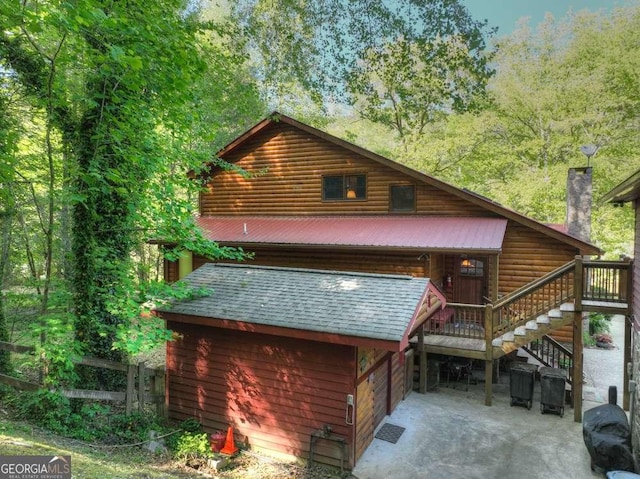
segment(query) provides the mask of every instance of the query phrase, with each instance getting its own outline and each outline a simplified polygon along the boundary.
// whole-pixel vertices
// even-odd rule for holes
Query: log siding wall
[[[456,196],[444,192],[429,185],[417,184],[415,180],[393,169],[336,145],[285,124],[276,124],[265,129],[261,134],[241,145],[224,159],[251,173],[253,177],[245,178],[234,172],[216,171],[205,192],[201,193],[200,206],[202,215],[313,215],[339,214],[389,214],[389,186],[416,184],[416,213],[446,216],[487,216],[487,212],[481,208]],[[367,178],[367,200],[337,201],[322,201],[322,176],[341,174],[365,174]]]
[[[324,249],[269,248],[257,247],[251,250],[255,254],[253,259],[249,260],[248,264],[267,266],[273,266],[330,270],[374,273],[381,274],[398,274],[411,275],[415,277],[427,277],[428,263],[424,258],[419,258],[419,254],[415,252],[374,252],[363,250],[335,251]],[[194,256],[193,263],[194,269],[207,262],[207,259],[199,256]]]
[[[355,348],[287,338],[169,322],[167,327],[181,335],[179,339],[167,345],[167,359],[169,415],[172,419],[181,420],[193,417],[200,421],[208,432],[225,429],[230,425],[234,426],[236,441],[246,439],[251,447],[291,456],[308,457],[310,434],[326,425],[330,425],[334,433],[346,438],[348,444],[353,445],[353,428],[345,423],[346,394],[354,394]],[[321,442],[313,459],[339,466],[339,448],[335,445]]]
[[[571,261],[579,253],[576,249],[546,236],[539,232],[513,222],[509,221],[503,245],[503,250],[500,256],[499,273],[499,294],[507,294],[531,282],[549,272]]]
[[[256,176],[246,179],[233,172],[215,171],[208,185],[208,191],[201,194],[201,215],[312,215],[335,214],[389,214],[389,186],[396,184],[416,184],[416,214],[452,216],[474,216],[495,217],[496,214],[428,184],[421,184],[403,173],[282,122],[272,125],[240,145],[224,158]],[[430,277],[439,285],[447,269],[439,254],[431,254],[433,267],[426,261],[421,264],[416,253],[402,253],[308,249],[255,247],[255,264],[399,274]],[[563,264],[571,260],[579,251],[561,242],[510,220],[499,262],[499,295],[507,294]],[[367,174],[367,199],[363,201],[322,201],[322,176],[329,174]],[[493,283],[489,276],[486,294],[491,297],[495,294],[490,288]],[[194,259],[194,267],[200,266],[199,260]]]

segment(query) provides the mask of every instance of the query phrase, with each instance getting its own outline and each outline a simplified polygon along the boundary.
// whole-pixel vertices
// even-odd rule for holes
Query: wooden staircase
[[[630,314],[631,282],[630,261],[587,261],[578,258],[500,299],[492,304],[476,305],[448,303],[444,310],[428,319],[424,325],[424,345],[427,354],[432,353],[479,359],[497,359],[533,342],[541,339],[552,331],[571,324],[576,320],[576,313],[595,312]]]
[[[541,363],[549,366],[566,368],[569,381],[572,375],[582,376],[582,355],[573,358],[571,350],[557,343],[546,335],[553,330],[572,324],[581,332],[582,312],[599,312],[631,315],[630,300],[632,293],[632,261],[589,261],[576,256],[576,259],[498,300],[494,304],[476,305],[448,303],[445,309],[429,318],[418,330],[413,340],[419,362],[421,392],[426,392],[427,356],[433,354],[454,356],[485,361],[485,405],[491,405],[491,390],[493,362],[498,359],[521,348],[526,348],[537,356]],[[576,420],[581,417],[582,382],[574,384],[578,407],[573,407]],[[574,338],[573,348],[582,351],[582,338]],[[533,350],[542,347],[540,355]]]
[[[564,303],[557,308],[552,309],[545,314],[538,315],[535,319],[527,321],[524,325],[515,327],[513,331],[509,331],[492,340],[493,352],[493,357],[497,358],[510,353],[522,347],[526,347],[532,343],[540,341],[552,331],[572,323],[574,318],[574,303]],[[544,363],[548,361],[540,361]]]
[[[543,365],[549,367],[565,369],[567,372],[567,382],[571,385],[573,377],[573,352],[564,345],[545,335],[540,339],[538,339],[521,348],[529,357]]]

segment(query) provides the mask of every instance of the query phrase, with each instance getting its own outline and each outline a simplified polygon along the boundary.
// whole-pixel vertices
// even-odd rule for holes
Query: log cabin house
[[[568,376],[582,373],[581,351],[583,299],[583,293],[582,278],[593,277],[588,255],[600,255],[599,248],[556,227],[545,225],[483,197],[397,163],[276,112],[221,150],[217,156],[249,173],[245,175],[210,164],[200,178],[206,186],[199,199],[199,225],[209,238],[223,245],[240,247],[255,254],[246,264],[229,266],[187,253],[177,262],[165,262],[165,279],[209,287],[213,295],[157,311],[181,338],[167,345],[168,409],[172,419],[197,418],[210,430],[234,426],[237,439],[254,447],[352,468],[373,439],[377,427],[412,388],[415,356],[419,392],[426,392],[429,355],[445,355],[484,364],[485,404],[491,405],[491,387],[496,360],[535,341],[540,362],[567,368]],[[620,277],[601,277],[617,289],[601,303],[604,308],[626,307],[628,292]],[[574,333],[573,353],[547,336],[550,331],[568,325]],[[581,384],[575,383],[573,391],[577,421],[581,416]]]

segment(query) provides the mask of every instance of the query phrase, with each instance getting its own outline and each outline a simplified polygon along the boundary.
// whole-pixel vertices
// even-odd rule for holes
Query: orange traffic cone
[[[234,439],[233,428],[232,426],[229,426],[224,447],[220,451],[220,453],[228,455],[233,455],[237,453],[239,449],[235,445]]]

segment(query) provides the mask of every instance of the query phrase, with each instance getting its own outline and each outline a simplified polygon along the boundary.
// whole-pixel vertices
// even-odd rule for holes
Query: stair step
[[[515,328],[514,333],[515,336],[526,336],[527,333],[526,328],[525,326],[519,326]]]
[[[527,330],[538,330],[538,325],[536,321],[535,320],[531,320],[527,322],[525,326]]]
[[[550,324],[550,320],[548,316],[546,315],[539,315],[536,319],[536,323],[541,324],[546,324],[546,325]]]
[[[564,303],[560,306],[560,310],[563,312],[572,312],[575,310],[575,306],[574,303]]]
[[[548,318],[553,320],[554,319],[562,319],[562,311],[559,309],[551,309],[547,314]]]
[[[501,338],[502,341],[505,342],[513,342],[515,338],[514,332],[508,332],[504,334],[503,334]]]

